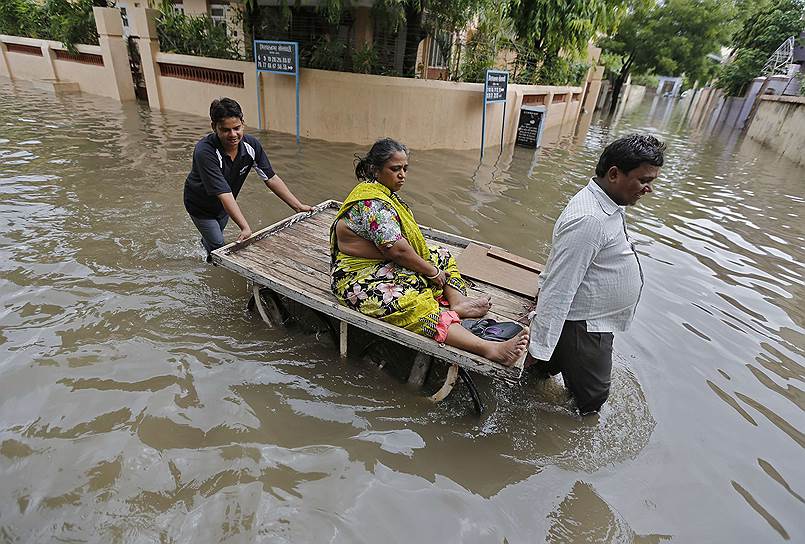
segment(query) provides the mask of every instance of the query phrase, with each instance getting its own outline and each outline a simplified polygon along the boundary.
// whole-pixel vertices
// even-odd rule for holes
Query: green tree
[[[0,34],[22,36],[36,38],[49,38],[48,34],[47,23],[44,11],[39,5],[29,0],[2,0],[0,3]]]
[[[92,0],[47,0],[44,6],[48,23],[50,39],[61,41],[70,52],[78,53],[74,44],[99,44],[99,38],[92,8],[97,3]]]
[[[584,69],[580,66],[574,66],[572,61],[578,60],[586,50],[589,40],[599,33],[612,33],[633,3],[644,5],[651,0],[578,0],[571,2],[564,0],[510,0],[510,14],[516,33],[516,48],[518,54],[517,71],[523,70],[531,76],[517,78],[532,83],[566,83],[575,77],[574,72]]]
[[[209,15],[197,16],[190,16],[175,10],[168,0],[163,0],[156,22],[161,51],[198,56],[238,60],[240,55],[237,45],[227,32],[225,26],[216,24]]]
[[[483,81],[486,70],[494,67],[500,50],[513,48],[515,33],[511,20],[508,16],[508,5],[502,2],[482,8],[479,17],[479,23],[472,33],[466,45],[466,50],[461,68],[460,77],[462,81],[479,82]]]
[[[97,45],[99,40],[92,10],[93,5],[101,5],[98,0],[47,0],[43,2],[36,2],[32,0],[0,0],[0,34],[5,34],[61,41],[70,52],[77,52],[75,44]]]
[[[734,51],[730,62],[722,67],[716,86],[722,89],[728,96],[742,96],[749,82],[759,75],[765,63],[772,53],[790,36],[798,36],[805,26],[802,20],[805,0],[764,0],[755,4],[748,11],[743,23],[734,36],[732,43]]]
[[[733,3],[727,0],[668,0],[664,3],[636,9],[625,18],[613,36],[600,41],[600,45],[607,53],[621,58],[621,65],[613,86],[612,112],[616,107],[621,88],[632,72],[647,74],[653,73],[672,76],[684,75],[691,81],[704,79],[714,74],[717,67],[707,56],[718,52],[721,46],[727,42],[732,34],[735,9]]]

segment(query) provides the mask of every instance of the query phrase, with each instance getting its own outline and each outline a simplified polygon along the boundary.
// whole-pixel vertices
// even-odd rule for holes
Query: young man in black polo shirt
[[[207,261],[211,262],[210,252],[225,245],[223,232],[230,216],[241,230],[236,241],[242,241],[253,233],[235,200],[249,172],[253,168],[269,189],[297,212],[310,211],[311,207],[300,202],[287,187],[280,177],[276,175],[259,141],[250,135],[245,135],[242,110],[237,102],[229,98],[214,99],[210,107],[210,115],[213,132],[200,140],[195,146],[191,171],[187,177],[184,187],[184,205],[193,222],[202,236],[202,243],[207,252]]]

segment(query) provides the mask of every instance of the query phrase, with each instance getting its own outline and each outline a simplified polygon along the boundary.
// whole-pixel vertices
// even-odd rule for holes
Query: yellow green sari
[[[341,303],[364,314],[428,337],[438,337],[440,323],[444,324],[446,320],[441,305],[446,305],[442,290],[430,284],[425,277],[389,260],[364,258],[347,255],[338,250],[334,226],[357,202],[380,201],[392,208],[396,214],[402,234],[419,256],[450,274],[449,285],[466,295],[466,281],[461,278],[454,259],[445,248],[428,246],[425,239],[408,205],[397,195],[379,182],[362,182],[357,185],[348,196],[338,213],[330,231],[331,267],[331,289]]]

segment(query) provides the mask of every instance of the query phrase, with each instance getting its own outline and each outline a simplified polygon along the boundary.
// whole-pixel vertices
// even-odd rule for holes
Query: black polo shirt
[[[250,170],[254,167],[258,175],[265,181],[272,178],[275,174],[266,154],[258,140],[247,134],[241,140],[236,159],[232,162],[215,133],[210,133],[196,144],[193,155],[192,167],[184,186],[184,202],[187,212],[192,216],[205,219],[222,218],[226,213],[217,195],[230,192],[236,198],[241,189]]]

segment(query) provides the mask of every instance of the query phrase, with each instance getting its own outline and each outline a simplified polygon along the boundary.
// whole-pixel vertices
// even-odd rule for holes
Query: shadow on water
[[[573,542],[768,541],[789,539],[801,525],[803,341],[801,171],[735,135],[688,131],[674,102],[647,103],[612,120],[593,118],[586,133],[547,135],[543,149],[491,148],[482,164],[476,151],[413,151],[405,196],[421,223],[497,244],[540,262],[548,256],[552,225],[569,198],[587,181],[602,147],[619,135],[638,130],[654,132],[669,143],[668,161],[653,196],[628,214],[649,283],[631,332],[617,336],[612,398],[598,418],[576,418],[559,379],[540,381],[529,376],[515,388],[477,379],[489,409],[481,419],[471,414],[468,394],[461,388],[438,406],[406,387],[393,371],[356,357],[341,362],[329,337],[296,329],[268,330],[246,309],[245,281],[228,271],[207,266],[180,199],[195,140],[207,130],[207,120],[83,95],[58,97],[1,80],[0,128],[0,317],[0,541],[96,540],[110,542],[272,541]],[[357,146],[308,140],[297,148],[291,136],[258,131],[279,174],[307,203],[343,197],[353,185],[352,158]],[[270,224],[289,214],[279,201],[249,182],[240,201],[254,229]]]

